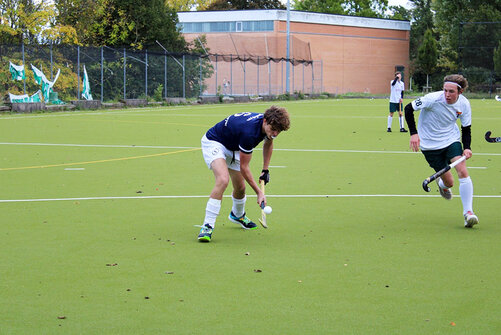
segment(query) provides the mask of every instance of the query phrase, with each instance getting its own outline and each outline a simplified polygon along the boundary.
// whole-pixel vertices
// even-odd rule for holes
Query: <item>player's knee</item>
[[[229,176],[225,175],[224,176],[220,176],[216,178],[216,186],[217,188],[225,190],[227,187],[229,183]]]

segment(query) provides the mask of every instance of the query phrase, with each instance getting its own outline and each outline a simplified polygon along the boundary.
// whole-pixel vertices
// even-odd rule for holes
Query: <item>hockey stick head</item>
[[[428,178],[424,180],[422,184],[423,189],[425,192],[429,192],[431,191],[429,187],[428,188],[428,184],[431,182],[430,178]]]

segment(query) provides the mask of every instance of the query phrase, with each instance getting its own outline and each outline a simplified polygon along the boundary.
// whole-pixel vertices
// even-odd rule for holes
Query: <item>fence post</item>
[[[123,52],[123,85],[124,83],[123,92],[123,98],[125,101],[126,97],[126,50],[124,47]]]
[[[80,100],[80,48],[81,47],[77,46],[77,100]]]
[[[183,53],[183,67],[182,65],[183,71],[183,98],[186,98],[185,91],[186,86],[185,69],[185,56]]]
[[[246,93],[246,64],[245,60],[243,64],[244,77],[244,81],[243,90],[244,88],[243,94],[245,97]]]
[[[218,93],[218,56],[216,53],[215,62],[215,94],[217,97]]]
[[[257,94],[255,95],[259,96],[259,66],[260,68],[259,61],[259,55],[257,58]]]
[[[101,99],[100,97],[101,103],[104,101],[103,94],[104,96],[104,89],[103,85],[104,81],[104,48],[102,45],[101,50],[101,82],[100,80],[101,86],[100,88],[101,92]]]
[[[53,45],[51,40],[50,49],[50,68],[51,78],[51,82],[53,79],[53,51],[52,49]]]
[[[283,58],[280,63],[281,63],[281,93],[283,93],[283,83],[284,79],[283,75],[284,77],[283,68]]]
[[[165,51],[164,52],[164,90],[165,98],[167,98],[168,97],[167,92],[167,55]]]
[[[148,85],[147,81],[148,77],[148,54],[146,49],[145,52],[145,93],[146,99],[148,96]]]
[[[268,88],[268,95],[270,96],[272,95],[271,88],[271,62],[269,58],[268,60],[268,79],[269,83]]]
[[[233,94],[233,84],[232,73],[233,75],[232,68],[232,54],[230,54],[230,92],[232,96]]]
[[[22,52],[23,66],[25,66],[25,56],[24,43],[24,39],[22,42]],[[25,79],[23,80],[24,90],[24,94],[26,94],[26,69],[25,72]]]
[[[324,88],[323,90],[323,60],[320,60],[321,69],[321,73],[320,88],[321,88],[320,92],[323,92]]]
[[[306,92],[305,91],[305,80],[303,79],[305,79],[304,75],[305,77],[305,65],[303,61],[302,66],[302,93]]]
[[[312,72],[312,96],[314,93],[314,62],[313,60],[311,64]]]
[[[202,75],[202,58],[203,57],[199,56],[199,96],[202,96],[202,88],[203,84]]]

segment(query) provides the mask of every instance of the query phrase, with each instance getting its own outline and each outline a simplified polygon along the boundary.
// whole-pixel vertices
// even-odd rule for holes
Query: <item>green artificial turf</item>
[[[501,104],[493,100],[473,100],[473,157],[468,162],[475,190],[474,209],[481,222],[471,230],[463,228],[462,208],[457,185],[452,189],[456,196],[451,202],[441,199],[434,183],[429,194],[421,189],[423,179],[433,173],[420,153],[409,152],[409,134],[398,133],[398,118],[393,119],[393,133],[386,133],[387,99],[351,99],[286,102],[278,103],[290,110],[292,127],[276,139],[267,194],[274,213],[268,216],[269,229],[246,231],[226,219],[231,207],[231,187],[226,193],[211,243],[203,244],[196,240],[214,178],[202,159],[199,140],[207,129],[228,115],[239,112],[263,112],[270,104],[235,104],[0,116],[0,334],[500,334],[501,258],[501,184],[501,144],[487,143],[482,136],[488,130],[501,137]],[[248,194],[247,213],[255,222],[261,213],[254,194]],[[255,177],[260,173],[262,160],[260,147],[255,150],[251,166]]]

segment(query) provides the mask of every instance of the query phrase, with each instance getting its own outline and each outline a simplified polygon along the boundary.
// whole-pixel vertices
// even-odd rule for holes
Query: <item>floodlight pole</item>
[[[287,0],[287,15],[286,36],[286,93],[290,93],[290,85],[289,81],[290,73],[290,65],[289,61],[290,53],[290,0]]]

